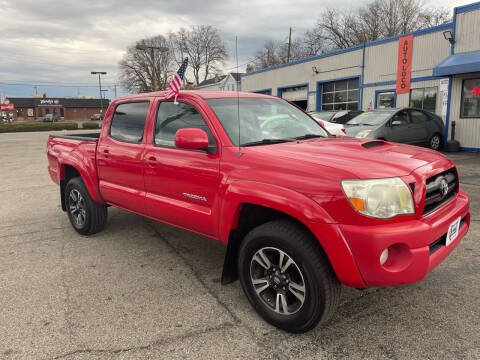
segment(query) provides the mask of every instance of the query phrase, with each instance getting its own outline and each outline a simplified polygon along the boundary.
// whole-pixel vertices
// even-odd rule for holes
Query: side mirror
[[[207,134],[204,130],[196,128],[184,128],[180,129],[176,132],[174,141],[176,147],[183,149],[195,150],[206,149],[208,148],[208,143],[209,143]]]
[[[393,127],[402,125],[402,122],[398,120],[394,120],[391,122],[391,126]]]

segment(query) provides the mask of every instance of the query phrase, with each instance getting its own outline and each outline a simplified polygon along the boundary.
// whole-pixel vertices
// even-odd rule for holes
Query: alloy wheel
[[[304,278],[300,269],[291,256],[279,249],[272,247],[265,247],[258,250],[251,259],[250,270],[250,275],[251,281],[257,295],[268,308],[277,313],[283,315],[290,315],[295,313],[300,310],[304,303],[306,294],[306,288]]]
[[[69,196],[69,210],[72,217],[74,221],[76,226],[80,228],[84,226],[86,221],[86,206],[85,201],[80,192],[76,189],[71,189]]]

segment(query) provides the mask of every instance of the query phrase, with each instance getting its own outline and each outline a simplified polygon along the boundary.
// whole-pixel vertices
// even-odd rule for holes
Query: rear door
[[[123,102],[116,105],[113,115],[104,126],[108,127],[108,131],[102,131],[97,150],[97,168],[99,179],[99,185],[101,193],[106,202],[139,213],[145,214],[145,195],[143,170],[143,153],[145,149],[144,129],[151,99],[132,102]]]
[[[411,118],[410,133],[412,139],[412,143],[419,144],[426,144],[428,140],[428,124],[429,118],[424,112],[413,109],[409,110]]]
[[[162,221],[186,228],[206,235],[216,237],[217,233],[218,197],[220,154],[219,140],[214,135],[213,129],[206,121],[207,117],[200,104],[187,100],[178,101],[178,105],[168,100],[159,100],[152,138],[146,146],[144,157],[145,161],[144,166],[147,214]],[[183,128],[198,128],[204,130],[209,138],[209,146],[215,146],[216,150],[211,153],[197,150],[188,150],[176,148],[174,142],[176,131]]]

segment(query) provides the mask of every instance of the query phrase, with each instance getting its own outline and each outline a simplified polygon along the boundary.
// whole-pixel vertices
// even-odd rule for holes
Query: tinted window
[[[406,112],[408,111],[401,111],[399,112],[393,116],[392,121],[398,121],[402,124],[399,125],[406,125],[411,122],[410,115]]]
[[[467,79],[463,81],[462,91],[461,110],[461,118],[480,118],[480,79]]]
[[[412,120],[413,123],[425,123],[428,119],[427,115],[424,113],[416,110],[412,110],[411,112]]]
[[[170,101],[165,101],[160,103],[155,126],[155,136],[154,141],[156,145],[171,147],[175,147],[174,139],[177,131],[184,128],[196,128],[204,130],[207,134],[209,139],[209,146],[215,145],[214,138],[202,116],[192,105],[179,101],[177,105]]]
[[[134,103],[125,103],[119,104],[116,108],[111,122],[110,131],[110,136],[120,141],[138,143],[142,141],[145,122],[148,110],[149,102],[136,102]]]

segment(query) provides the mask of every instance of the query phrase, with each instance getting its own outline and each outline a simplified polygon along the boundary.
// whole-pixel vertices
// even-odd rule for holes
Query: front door
[[[162,221],[179,226],[213,237],[217,236],[217,228],[219,171],[220,157],[218,143],[204,119],[206,116],[198,106],[186,101],[179,101],[177,105],[171,101],[160,101],[154,126],[153,142],[146,145],[144,157],[145,161],[144,167],[146,196],[146,206],[147,214]],[[174,142],[176,131],[183,128],[198,128],[206,131],[209,138],[209,145],[217,149],[208,153],[206,151],[188,150],[176,148]]]
[[[411,124],[410,116],[407,110],[401,110],[394,115],[390,121],[388,128],[387,126],[388,132],[386,138],[387,142],[388,141],[403,143],[411,143],[410,133],[410,129],[409,127]]]
[[[110,121],[108,133],[103,131],[97,149],[97,168],[99,179],[100,192],[107,203],[140,213],[145,214],[145,195],[143,171],[143,153],[145,148],[144,129],[149,106],[149,101],[121,103],[117,105]]]

